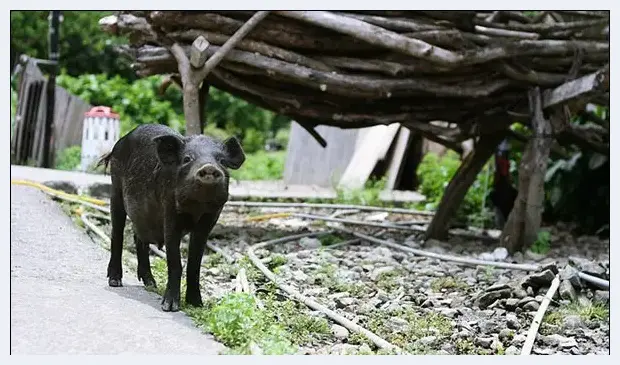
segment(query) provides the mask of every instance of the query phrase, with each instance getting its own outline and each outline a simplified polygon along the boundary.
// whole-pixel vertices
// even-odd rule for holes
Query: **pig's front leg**
[[[193,306],[200,307],[203,305],[201,297],[200,286],[200,268],[206,243],[208,236],[219,218],[220,212],[213,214],[206,214],[202,217],[197,226],[200,227],[191,233],[188,252],[187,273],[187,277],[186,303]]]
[[[181,232],[178,228],[175,222],[166,222],[164,228],[165,234],[164,238],[165,242],[167,263],[167,268],[168,278],[166,288],[161,305],[163,311],[170,311],[175,312],[180,310],[180,291],[182,271],[180,251]]]

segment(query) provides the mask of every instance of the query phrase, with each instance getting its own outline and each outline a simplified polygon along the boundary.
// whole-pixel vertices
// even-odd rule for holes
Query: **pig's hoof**
[[[157,285],[155,280],[152,275],[148,275],[143,277],[141,276],[139,276],[139,281],[140,279],[143,283],[145,287],[152,288],[157,288]]]
[[[156,290],[157,286],[156,281],[151,277],[152,278],[147,278],[143,279],[144,286],[150,288],[155,288]]]
[[[203,307],[203,303],[201,298],[200,295],[196,296],[192,295],[188,295],[187,297],[186,295],[186,303],[194,307]]]
[[[109,278],[108,282],[110,287],[122,287],[122,279],[118,278]]]
[[[169,295],[165,295],[161,306],[163,311],[168,312],[174,312],[179,311],[179,300],[177,299],[171,298],[173,297]]]

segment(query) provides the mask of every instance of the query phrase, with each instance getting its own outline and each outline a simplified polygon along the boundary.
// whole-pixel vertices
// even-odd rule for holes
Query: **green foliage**
[[[552,161],[545,177],[545,189],[547,193],[545,201],[545,217],[549,220],[573,221],[578,223],[582,234],[591,234],[597,232],[604,225],[609,225],[610,194],[610,163],[608,157],[592,152],[576,152],[568,159],[558,159]]]
[[[130,62],[114,53],[113,46],[127,42],[123,37],[118,37],[108,34],[99,28],[98,21],[103,17],[114,13],[110,11],[62,11],[62,19],[59,32],[60,67],[69,70],[69,74],[74,76],[86,73],[105,73],[111,75],[119,75],[131,80],[136,78],[135,74],[130,68]],[[32,57],[46,59],[48,58],[48,34],[49,24],[48,19],[49,11],[11,11],[10,15],[11,53],[11,65],[13,66],[21,53]]]
[[[448,151],[444,156],[440,157],[437,154],[431,153],[426,154],[423,159],[418,168],[418,175],[421,181],[419,188],[420,193],[426,196],[426,200],[423,206],[419,207],[420,209],[435,210],[440,202],[444,192],[450,181],[456,172],[460,164],[459,156],[454,151]],[[468,191],[458,211],[456,216],[458,220],[478,225],[483,224],[487,225],[491,220],[491,216],[488,209],[481,213],[483,205],[492,187],[492,178],[487,178],[486,167],[478,176]]]
[[[307,344],[317,340],[327,340],[331,335],[331,333],[328,321],[324,318],[314,316],[310,316],[304,312],[304,305],[291,300],[287,300],[283,301],[277,300],[272,291],[264,299],[265,308],[266,312],[270,313],[272,318],[277,318],[278,322],[290,336],[291,340],[294,344]]]
[[[185,122],[183,115],[182,94],[178,87],[168,87],[163,97],[157,93],[162,81],[162,76],[152,76],[131,82],[119,76],[109,77],[104,74],[92,74],[72,77],[64,70],[57,80],[59,85],[93,105],[103,105],[111,107],[121,117],[121,133],[125,134],[140,124],[155,123],[167,125],[184,134]],[[268,134],[288,127],[288,119],[250,104],[217,89],[212,89],[207,107],[207,123],[204,133],[222,139],[234,135],[241,139],[244,150],[248,153],[262,150]],[[283,154],[267,161],[267,167],[261,172],[271,176],[280,176],[283,162]],[[280,132],[280,138],[284,138],[287,132]],[[259,159],[264,159],[266,155],[262,155]]]
[[[453,326],[451,320],[444,316],[433,312],[423,313],[407,308],[389,312],[375,310],[369,317],[366,328],[393,344],[400,347],[413,354],[425,353],[431,349],[425,348],[421,348],[415,343],[421,338],[432,335],[438,337],[437,344],[447,339],[452,334]],[[391,323],[394,317],[402,319],[402,328],[395,330]]]
[[[550,251],[550,246],[551,234],[547,231],[542,230],[538,232],[537,240],[532,244],[531,248],[530,248],[532,252],[540,254],[545,254]]]
[[[80,165],[81,161],[81,146],[71,146],[59,152],[56,157],[55,162],[55,168],[61,170],[75,170]]]
[[[286,147],[288,144],[289,137],[290,133],[290,129],[288,128],[282,128],[277,131],[277,132],[274,138],[277,143],[284,147]]]
[[[64,70],[57,79],[58,85],[64,88],[69,92],[81,98],[92,105],[102,105],[111,107],[113,111],[119,114],[121,121],[121,135],[125,134],[140,124],[155,123],[167,125],[177,130],[183,131],[185,123],[181,115],[175,112],[171,102],[157,95],[157,89],[161,81],[161,77],[150,77],[130,82],[118,75],[110,78],[103,74],[93,75],[83,75],[76,78],[68,75]],[[171,88],[166,95],[174,94]]]
[[[187,312],[196,321],[201,324],[219,340],[232,349],[234,354],[251,354],[253,346],[258,346],[265,355],[286,354],[294,354],[297,350],[292,344],[287,333],[280,324],[271,323],[268,313],[258,308],[253,297],[246,293],[231,293],[221,299],[208,311],[201,309],[192,309]]]
[[[285,151],[270,152],[262,151],[258,151],[247,155],[243,166],[238,170],[231,170],[230,172],[232,177],[238,180],[278,180],[282,178],[283,174],[284,166],[286,155]]]
[[[337,202],[345,204],[354,204],[367,205],[380,206],[384,205],[382,201],[378,197],[385,187],[386,177],[379,179],[369,179],[363,189],[337,189]]]
[[[574,148],[568,148],[569,157],[561,158],[552,155],[549,161],[547,172],[545,178],[545,205],[543,220],[548,223],[560,221],[575,222],[578,226],[578,234],[609,234],[610,184],[610,162],[608,157],[594,152],[580,151]],[[510,153],[511,159],[511,172],[514,183],[518,184],[518,166],[521,160],[524,145],[520,143],[513,143]],[[608,107],[596,106],[593,111],[600,119],[607,119],[609,111]],[[531,131],[522,124],[516,123],[510,127],[527,137],[531,136]],[[570,123],[583,125],[587,123],[578,115]]]

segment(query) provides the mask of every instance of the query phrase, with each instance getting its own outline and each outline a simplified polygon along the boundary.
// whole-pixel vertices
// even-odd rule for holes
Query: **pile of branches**
[[[535,86],[550,91],[567,82],[604,69],[609,73],[609,12],[587,11],[528,12],[510,11],[356,11],[339,12],[317,11],[272,11],[236,45],[208,75],[205,82],[252,103],[310,125],[329,125],[344,128],[357,128],[397,122],[443,144],[461,141],[487,132],[492,133],[505,128],[519,117],[529,119],[528,90]],[[109,33],[129,36],[130,43],[118,49],[133,60],[133,69],[141,76],[179,73],[179,65],[171,50],[174,45],[185,51],[189,60],[192,42],[201,36],[210,43],[205,56],[211,57],[255,12],[247,11],[123,11],[100,21],[102,28]],[[609,93],[605,91],[591,95],[590,102],[609,106]],[[440,125],[433,121],[449,122]]]

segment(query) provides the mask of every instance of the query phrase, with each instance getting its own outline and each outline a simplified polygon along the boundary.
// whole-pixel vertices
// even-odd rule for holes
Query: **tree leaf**
[[[589,160],[588,166],[590,170],[594,170],[598,168],[608,161],[608,157],[604,155],[597,153],[593,153]]]

